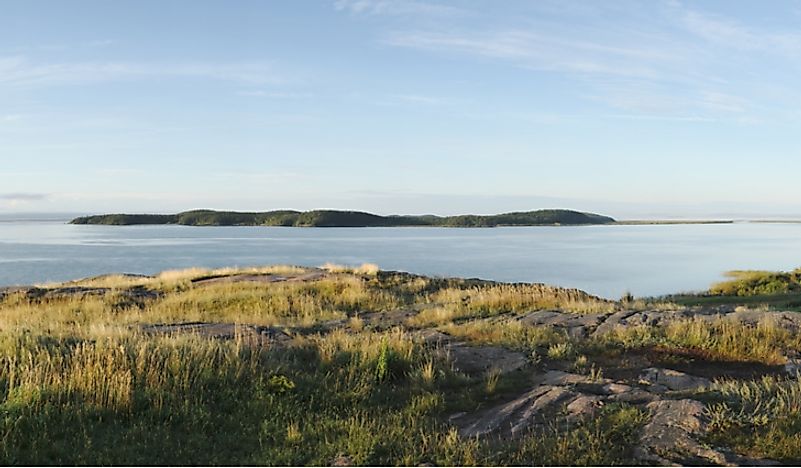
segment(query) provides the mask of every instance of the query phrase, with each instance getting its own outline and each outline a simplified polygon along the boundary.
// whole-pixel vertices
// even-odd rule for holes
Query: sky
[[[801,217],[801,1],[569,1],[565,0],[428,2],[423,0],[185,1],[4,0],[0,14],[0,212],[172,212],[197,208],[251,210],[332,208],[408,214],[492,213],[543,208],[567,208],[599,212],[620,218]]]

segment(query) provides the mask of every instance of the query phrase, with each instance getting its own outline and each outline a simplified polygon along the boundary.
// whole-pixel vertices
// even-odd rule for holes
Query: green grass
[[[595,339],[595,345],[602,347],[619,347],[625,349],[660,347],[667,351],[697,351],[707,359],[712,360],[746,362],[756,362],[772,365],[782,364],[786,361],[784,349],[799,349],[800,342],[798,337],[770,321],[763,321],[754,326],[723,319],[708,321],[699,319],[670,321],[666,326],[659,327],[642,325],[638,326],[616,327],[610,332]]]
[[[801,293],[784,293],[780,294],[761,294],[745,296],[735,295],[675,295],[665,298],[674,303],[683,306],[712,306],[727,305],[757,307],[763,306],[773,310],[778,310],[801,311]]]
[[[707,397],[711,401],[708,407],[711,428],[708,438],[710,443],[731,447],[739,453],[752,457],[767,458],[785,463],[796,464],[801,460],[801,383],[797,380],[782,379],[773,377],[765,377],[755,381],[725,381],[717,383],[709,390]]]
[[[358,465],[608,465],[633,463],[632,450],[649,415],[641,408],[610,403],[592,418],[569,424],[561,414],[513,442],[460,437],[448,419],[455,413],[481,411],[519,396],[532,386],[532,369],[564,369],[597,379],[615,372],[607,366],[657,350],[661,355],[710,361],[784,365],[788,355],[801,351],[801,338],[768,319],[753,326],[727,320],[676,320],[661,326],[619,326],[604,336],[579,339],[553,327],[526,325],[518,319],[532,310],[560,310],[576,313],[605,313],[621,310],[676,309],[683,297],[671,296],[671,302],[603,300],[578,291],[533,284],[507,284],[460,279],[432,278],[382,271],[369,264],[357,268],[329,265],[319,271],[295,267],[170,271],[154,277],[106,276],[70,283],[69,287],[108,288],[97,295],[35,297],[16,292],[0,300],[0,464],[326,465],[341,456]],[[801,461],[801,384],[794,380],[768,376],[755,380],[719,380],[708,390],[692,395],[706,402],[710,429],[705,441],[752,457],[765,457],[791,463]],[[429,326],[468,344],[503,347],[525,353],[533,364],[524,371],[472,376],[456,372],[445,356],[414,333]],[[251,348],[242,340],[211,340],[192,335],[159,336],[142,333],[141,325],[194,321],[275,326],[290,336],[283,343]],[[197,283],[199,279],[243,274],[294,277],[313,273],[321,276],[307,281]],[[767,295],[695,297],[705,301],[744,300],[766,308],[765,297],[788,302],[797,293]],[[397,326],[381,322],[381,312],[420,312]],[[159,295],[133,301],[132,288],[156,291]]]
[[[801,292],[801,268],[791,272],[745,271],[732,271],[726,274],[732,279],[713,285],[710,289],[711,295],[740,296],[771,295]]]
[[[500,450],[494,442],[459,437],[447,420],[455,411],[479,409],[514,394],[529,385],[525,376],[470,377],[454,372],[444,359],[403,328],[375,331],[363,320],[355,332],[307,333],[332,319],[358,324],[358,313],[435,305],[460,311],[464,316],[495,315],[496,309],[517,312],[539,307],[581,303],[608,308],[610,303],[579,294],[539,286],[530,288],[379,272],[366,268],[347,271],[331,267],[327,276],[310,282],[193,284],[192,279],[237,273],[233,271],[193,270],[167,273],[154,278],[103,277],[76,284],[111,288],[104,296],[35,298],[16,293],[0,301],[0,463],[34,465],[140,464],[147,465],[327,465],[341,455],[361,465],[456,465],[568,463],[625,463],[630,461],[633,437],[643,421],[642,414],[631,407],[607,408],[601,418],[568,428],[558,417],[551,428],[531,434]],[[194,335],[158,336],[140,333],[140,325],[188,321],[228,322],[283,326],[292,337],[286,345],[251,348],[238,341],[206,340]],[[513,323],[469,325],[445,324],[450,332],[471,341],[493,343],[522,349],[543,348],[565,341],[564,336],[549,329],[525,328]],[[124,293],[130,287],[147,287],[164,293],[156,298],[131,303]],[[306,271],[286,267],[258,271],[292,276]]]
[[[726,273],[728,280],[713,284],[708,291],[698,294],[680,294],[665,296],[652,300],[654,304],[665,303],[672,303],[682,306],[705,306],[709,307],[727,305],[754,307],[763,307],[773,310],[801,311],[801,268],[790,272],[780,272],[741,270],[730,271]]]

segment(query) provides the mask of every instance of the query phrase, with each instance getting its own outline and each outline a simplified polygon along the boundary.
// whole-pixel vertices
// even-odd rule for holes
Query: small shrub
[[[573,355],[574,351],[573,347],[570,343],[566,342],[552,345],[548,348],[547,355],[550,359],[558,360],[569,359]]]
[[[267,383],[267,387],[269,392],[276,394],[282,394],[286,393],[295,389],[295,383],[290,379],[284,375],[277,374],[270,377]]]
[[[498,369],[491,369],[489,373],[487,374],[485,384],[485,392],[489,395],[494,394],[497,388],[501,375],[501,371]]]

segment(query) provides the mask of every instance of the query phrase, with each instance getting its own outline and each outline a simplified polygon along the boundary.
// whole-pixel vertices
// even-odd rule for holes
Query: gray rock
[[[648,403],[658,399],[658,396],[653,393],[637,388],[632,388],[631,390],[623,393],[609,395],[606,399],[607,402],[611,402],[626,403],[636,405]]]
[[[700,444],[695,438],[703,434],[706,428],[703,418],[704,405],[698,401],[687,399],[681,400],[662,400],[649,403],[647,407],[651,414],[651,421],[644,426],[641,437],[639,446],[635,448],[634,454],[637,459],[641,461],[663,465],[685,464],[692,463],[727,465],[728,461],[723,453]]]
[[[604,321],[598,325],[598,326],[592,334],[592,336],[602,336],[612,331],[617,326],[626,324],[626,319],[637,313],[637,311],[625,310],[623,311],[616,312],[606,317]]]
[[[419,313],[418,311],[409,309],[400,309],[396,310],[377,312],[369,312],[358,314],[359,318],[363,320],[365,324],[373,328],[381,330],[403,325],[406,321]]]
[[[525,325],[536,326],[552,326],[564,328],[595,327],[602,322],[606,314],[581,314],[549,310],[540,310],[527,313],[521,316],[518,320]]]
[[[567,388],[548,385],[542,385],[534,388],[515,399],[484,411],[470,421],[465,421],[459,431],[462,436],[469,437],[482,436],[494,433],[499,433],[507,437],[516,437],[535,425],[546,420],[548,416],[559,412],[564,404],[568,404],[581,395]]]
[[[421,330],[412,332],[413,336],[422,340],[425,345],[432,346],[439,346],[447,344],[453,342],[453,337],[434,329],[425,329]]]
[[[568,415],[568,421],[572,421],[588,417],[594,416],[597,411],[604,403],[603,398],[595,395],[580,395],[567,404],[566,408]]]
[[[593,381],[589,376],[571,373],[555,370],[549,370],[543,374],[535,377],[535,382],[541,385],[553,385],[564,386],[582,384],[586,384],[591,385],[612,382],[608,379],[603,379],[600,381]]]
[[[454,370],[470,375],[485,375],[495,372],[503,374],[517,370],[528,365],[529,361],[523,353],[496,346],[472,346],[459,342],[455,343],[451,342],[438,349],[437,353],[446,357],[452,364]]]
[[[334,458],[331,462],[331,466],[336,467],[348,467],[353,466],[353,461],[351,457],[345,455],[341,455]]]
[[[700,389],[707,388],[711,385],[711,381],[705,378],[694,376],[681,372],[669,369],[659,368],[645,368],[639,377],[640,381],[649,384],[654,391],[660,391],[668,390],[679,391]]]

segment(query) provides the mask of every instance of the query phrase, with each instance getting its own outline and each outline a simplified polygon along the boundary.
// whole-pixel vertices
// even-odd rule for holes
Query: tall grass
[[[329,273],[306,282],[195,284],[192,279],[246,273],[291,276],[310,271],[293,267],[175,271],[148,278],[110,276],[70,284],[111,289],[106,295],[30,298],[18,293],[0,300],[0,464],[203,464],[327,465],[341,455],[360,465],[450,465],[546,463],[568,460],[568,453],[580,461],[625,463],[632,443],[625,435],[640,423],[624,409],[612,410],[601,425],[534,433],[501,452],[490,442],[462,438],[446,421],[455,408],[474,409],[525,384],[510,377],[473,378],[453,372],[445,358],[401,328],[375,332],[359,314],[425,306],[420,321],[442,323],[446,332],[471,342],[497,344],[523,350],[543,350],[568,340],[563,334],[546,327],[526,327],[513,320],[464,322],[460,318],[492,317],[540,308],[567,307],[577,311],[609,310],[613,304],[584,294],[536,285],[505,285],[389,274],[371,266]],[[156,336],[140,333],[141,325],[193,321],[295,326],[292,340],[279,346],[248,347],[239,340],[207,340],[192,335]],[[131,300],[131,286],[161,290],[160,296]],[[348,329],[325,330],[327,322],[349,324]],[[602,446],[609,452],[602,457],[598,449]]]
[[[745,296],[782,294],[801,291],[801,268],[790,272],[748,271],[732,271],[727,273],[729,280],[717,283],[710,288],[709,293],[713,295]]]
[[[627,349],[655,346],[659,346],[703,351],[712,359],[734,361],[757,362],[772,365],[783,364],[786,360],[783,350],[789,348],[798,348],[799,338],[778,325],[771,319],[764,319],[754,326],[723,318],[710,321],[697,318],[673,321],[662,327],[655,327],[642,325],[636,326],[616,327],[598,341],[606,345],[621,346]]]
[[[180,285],[186,285],[193,280],[208,277],[222,277],[241,274],[251,274],[262,275],[271,274],[290,277],[310,272],[313,269],[290,265],[270,265],[264,266],[241,268],[226,267],[214,269],[197,267],[184,269],[166,270],[154,276],[122,275],[116,274],[106,275],[69,282],[64,284],[72,286],[107,288],[128,288],[138,286],[143,286],[156,289],[170,289]],[[46,284],[45,287],[55,287],[61,284]]]
[[[186,287],[173,291],[161,298],[147,301],[144,305],[132,302],[114,291],[102,296],[76,297],[58,297],[32,301],[20,295],[10,296],[0,303],[0,327],[10,327],[18,329],[43,328],[52,333],[83,333],[88,326],[105,326],[118,327],[141,323],[185,322],[190,321],[247,323],[259,325],[312,325],[321,321],[344,318],[362,311],[379,311],[393,309],[402,306],[402,299],[391,292],[374,287],[362,278],[353,276],[336,276],[309,282],[249,283],[222,283]]]
[[[577,313],[597,313],[610,312],[616,308],[613,302],[598,298],[576,290],[568,290],[536,284],[483,284],[464,287],[459,285],[440,288],[427,295],[427,301],[430,305],[408,323],[417,326],[437,325],[453,321],[481,318],[546,309],[556,309]]]
[[[521,312],[538,309],[558,308],[566,311],[586,313],[605,312],[615,309],[613,303],[576,290],[569,290],[536,284],[495,284],[472,287],[464,289],[456,288],[446,288],[438,291],[431,296],[432,302],[454,306],[465,311],[470,316],[484,316],[493,315],[499,312]]]
[[[552,345],[563,344],[569,340],[566,334],[552,327],[543,327],[527,326],[517,321],[492,322],[488,321],[476,321],[462,324],[450,324],[439,328],[444,332],[455,337],[477,344],[493,344],[530,352],[542,348],[546,348]]]
[[[766,458],[796,464],[801,460],[801,381],[767,376],[760,379],[751,381],[740,381],[728,380],[715,382],[709,390],[714,400],[707,406],[707,416],[710,421],[710,442],[732,447],[740,453],[753,457]]]

